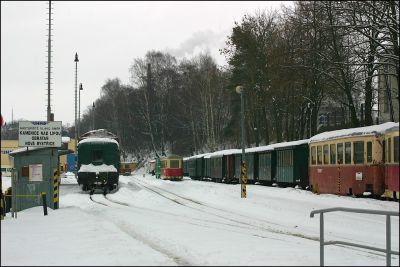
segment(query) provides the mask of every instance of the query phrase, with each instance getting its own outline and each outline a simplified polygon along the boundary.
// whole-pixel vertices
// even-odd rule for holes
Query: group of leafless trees
[[[384,74],[394,78],[399,83],[399,1],[299,1],[281,10],[257,11],[253,14],[247,14],[233,26],[231,34],[227,36],[226,45],[220,52],[226,57],[229,66],[219,67],[208,54],[201,54],[191,59],[184,59],[178,62],[171,54],[151,50],[142,58],[135,59],[130,67],[131,80],[129,84],[122,84],[118,78],[108,80],[101,89],[101,96],[83,116],[81,123],[81,133],[94,128],[104,128],[119,135],[123,152],[141,155],[151,152],[159,156],[169,153],[181,154],[185,156],[218,149],[240,147],[240,96],[234,90],[237,85],[243,86],[245,94],[245,146],[252,146],[307,138],[322,130],[317,128],[318,114],[321,106],[332,105],[338,108],[342,114],[341,120],[335,123],[333,128],[355,127],[374,124],[374,109],[377,103],[377,76]],[[392,101],[399,101],[398,93],[392,96]],[[69,131],[73,138],[74,126]]]
[[[222,52],[225,56],[229,65],[225,69],[218,66],[210,56],[201,54],[189,60],[185,59],[179,62],[171,55],[155,51],[148,52],[144,59],[135,59],[130,67],[131,81],[130,85],[122,85],[118,79],[108,80],[102,88],[102,97],[95,102],[95,107],[83,116],[82,129],[89,130],[93,127],[92,120],[94,111],[95,128],[106,128],[119,136],[126,151],[133,153],[152,151],[158,155],[173,153],[187,155],[224,148],[240,147],[240,97],[233,89],[238,85],[244,86],[245,94],[245,118],[246,146],[258,145],[306,138],[317,133],[317,117],[321,105],[333,105],[340,108],[343,119],[336,124],[336,128],[355,127],[373,124],[373,112],[377,99],[377,76],[382,73],[399,78],[399,3],[395,1],[300,1],[279,11],[258,11],[244,16],[240,22],[236,22]],[[398,101],[398,91],[391,101]]]

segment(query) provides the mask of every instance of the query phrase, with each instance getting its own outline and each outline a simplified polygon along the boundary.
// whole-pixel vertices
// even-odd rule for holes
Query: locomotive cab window
[[[179,160],[170,160],[170,168],[179,168]]]
[[[364,141],[358,141],[353,143],[354,148],[353,149],[353,158],[354,164],[359,164],[364,163]]]
[[[391,142],[392,144],[391,139],[392,138],[388,138],[388,148],[387,152],[388,150],[388,155],[387,159],[389,163],[393,160],[390,159],[392,159],[391,154],[392,149]]]

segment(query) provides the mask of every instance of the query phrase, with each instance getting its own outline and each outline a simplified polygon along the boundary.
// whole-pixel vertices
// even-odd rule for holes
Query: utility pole
[[[75,59],[74,61],[76,66],[75,67],[75,132],[75,149],[74,153],[75,157],[74,156],[74,161],[75,167],[74,165],[75,173],[76,178],[77,176],[77,144],[78,140],[77,131],[77,94],[77,64],[79,61],[77,52],[75,55]]]
[[[54,119],[51,115],[51,102],[50,98],[51,94],[50,92],[51,90],[50,86],[51,82],[51,27],[52,23],[51,14],[52,14],[51,1],[49,1],[48,14],[49,14],[48,23],[48,48],[47,53],[48,51],[47,70],[48,68],[47,82],[48,86],[47,87],[47,121],[53,121]]]

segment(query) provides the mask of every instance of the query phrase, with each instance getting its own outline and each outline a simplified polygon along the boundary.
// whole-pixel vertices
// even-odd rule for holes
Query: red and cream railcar
[[[321,193],[326,193],[342,195],[371,195],[379,197],[385,192],[385,171],[383,159],[383,149],[384,133],[388,130],[394,127],[398,127],[398,123],[389,122],[380,125],[338,130],[319,134],[310,138],[309,147],[310,152],[309,173],[310,183],[314,191]]]
[[[183,178],[183,157],[175,155],[172,155],[167,157],[161,158],[161,176],[160,174],[161,179],[168,180],[182,180]]]
[[[395,200],[399,200],[400,195],[399,194],[399,128],[398,123],[396,127],[389,129],[385,132],[384,143],[384,159],[385,165],[384,169],[385,175],[385,195],[387,198],[391,198]]]

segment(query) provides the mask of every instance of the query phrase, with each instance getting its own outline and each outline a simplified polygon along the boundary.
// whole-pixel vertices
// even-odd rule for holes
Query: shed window
[[[359,164],[364,163],[364,141],[358,141],[353,143],[354,147],[353,154],[354,152],[353,156],[354,164]]]
[[[340,143],[338,145],[337,143],[337,148],[338,160],[338,164],[342,164],[343,162],[343,145],[344,144]]]
[[[351,164],[351,142],[346,142],[345,145],[345,164]]]
[[[394,140],[394,162],[398,163],[399,161],[399,136],[395,136],[393,140]]]
[[[29,166],[25,166],[21,167],[21,176],[25,177],[29,177]]]
[[[317,146],[317,164],[322,164],[322,148],[321,146]]]
[[[323,157],[324,163],[325,165],[329,164],[329,149],[328,145],[324,145],[323,148]]]
[[[330,164],[336,164],[336,148],[335,144],[331,144],[330,147]]]
[[[368,163],[372,162],[372,142],[367,142],[367,161]]]
[[[313,146],[311,148],[311,164],[314,165],[316,164],[316,148],[317,147]]]

